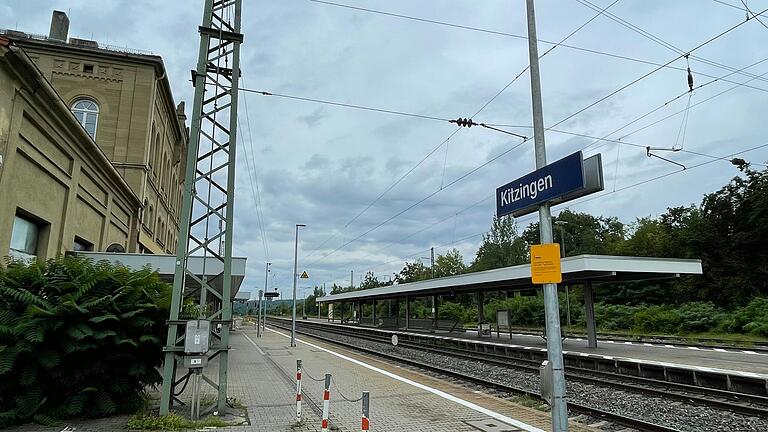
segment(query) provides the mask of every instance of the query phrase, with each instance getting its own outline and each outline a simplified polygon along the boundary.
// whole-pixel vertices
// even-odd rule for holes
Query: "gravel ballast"
[[[714,408],[699,406],[661,397],[620,389],[579,382],[569,381],[567,391],[569,401],[583,405],[687,432],[722,432],[726,431],[751,432],[768,432],[768,419],[748,416]],[[539,389],[539,378],[538,374],[512,368],[507,368],[478,361],[459,358],[438,353],[409,348],[326,332],[320,330],[304,328],[303,332],[331,338],[338,341],[378,352],[384,355],[394,356],[445,369],[470,377],[482,379],[507,386],[538,393]]]

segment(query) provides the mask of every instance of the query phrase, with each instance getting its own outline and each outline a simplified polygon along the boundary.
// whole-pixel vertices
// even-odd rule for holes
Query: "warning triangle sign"
[[[304,270],[300,276],[301,279],[308,279],[309,277],[307,272],[305,271]]]

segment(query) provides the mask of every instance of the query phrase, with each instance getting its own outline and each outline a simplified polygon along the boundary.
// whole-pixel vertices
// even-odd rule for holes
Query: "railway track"
[[[725,410],[749,416],[768,417],[768,398],[727,391],[659,381],[653,379],[602,372],[569,368],[565,374],[570,381],[577,381],[681,401],[685,403]],[[361,346],[357,344],[342,341],[332,336],[343,336],[371,342],[389,344],[387,338],[361,334],[350,329],[309,325],[299,321],[297,332],[331,343],[362,351],[436,373],[452,377],[483,386],[506,392],[526,395],[538,399],[540,395],[528,389],[511,386],[481,377],[472,376],[443,367]],[[532,360],[514,359],[493,353],[478,352],[473,350],[441,347],[401,341],[398,346],[509,368],[514,368],[538,375],[538,362]],[[619,414],[596,407],[577,404],[571,401],[568,406],[573,412],[603,419],[625,426],[644,431],[678,431],[676,429]],[[271,320],[271,325],[289,330],[290,326],[278,320]],[[312,327],[313,332],[308,332],[305,327]],[[326,335],[319,335],[315,332],[323,332]]]

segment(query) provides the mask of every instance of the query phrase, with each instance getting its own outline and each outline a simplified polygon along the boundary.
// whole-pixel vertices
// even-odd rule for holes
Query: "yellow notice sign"
[[[308,279],[309,277],[308,273],[305,271],[303,271],[303,272],[300,276],[301,279]]]
[[[557,243],[552,243],[548,244],[531,245],[531,266],[532,282],[535,284],[558,283],[562,283],[562,277],[560,255],[560,245]]]

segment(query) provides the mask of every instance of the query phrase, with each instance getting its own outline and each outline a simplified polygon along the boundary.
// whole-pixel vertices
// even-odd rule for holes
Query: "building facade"
[[[188,130],[185,125],[184,103],[175,104],[162,59],[150,53],[102,45],[95,41],[68,38],[69,21],[65,13],[56,11],[53,15],[49,36],[42,36],[6,30],[0,33],[11,40],[30,57],[43,77],[47,80],[141,202],[141,207],[136,235],[136,251],[144,253],[173,254],[176,248],[188,138]]]
[[[106,155],[89,136],[65,103],[37,68],[29,56],[9,40],[0,36],[0,256],[9,255],[16,258],[51,258],[71,250],[101,250],[124,251],[137,250],[139,219],[142,202],[127,182],[112,165]]]

